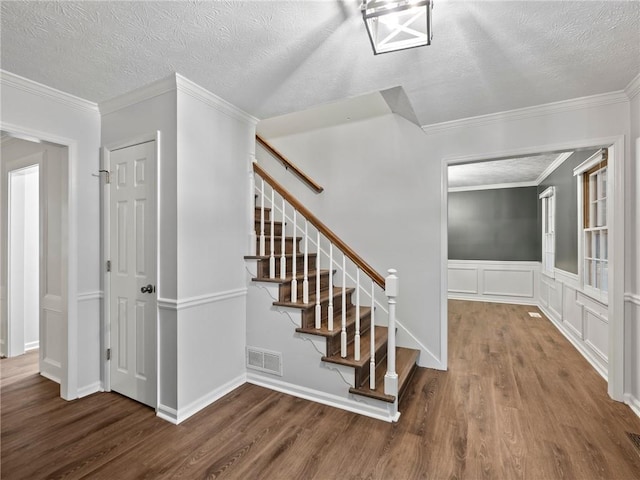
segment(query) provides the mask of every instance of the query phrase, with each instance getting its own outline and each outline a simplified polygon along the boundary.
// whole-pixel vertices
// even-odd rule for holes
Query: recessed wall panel
[[[147,303],[142,301],[137,301],[136,304],[135,314],[136,330],[136,376],[139,378],[146,379],[147,371],[147,367],[145,363],[146,351],[146,345],[145,341],[147,332],[146,316],[147,310]]]
[[[128,371],[128,298],[118,297],[118,337],[119,341],[118,350],[118,369],[122,371]]]
[[[136,259],[136,274],[143,277],[146,273],[145,262],[145,230],[146,200],[142,199],[135,200],[135,237]]]

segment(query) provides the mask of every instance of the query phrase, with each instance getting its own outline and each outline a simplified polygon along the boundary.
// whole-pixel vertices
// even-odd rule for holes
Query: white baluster
[[[309,292],[308,269],[308,222],[305,218],[305,224],[304,235],[305,239],[304,244],[304,251],[303,284],[303,303],[308,305],[309,301]]]
[[[293,235],[294,249],[292,257],[292,270],[291,293],[291,303],[297,303],[297,249],[294,248],[296,244],[295,239],[297,235],[297,212],[294,208],[293,215]]]
[[[281,247],[280,270],[280,279],[284,280],[286,277],[286,244],[285,219],[286,221],[285,214],[285,200],[283,196],[282,201],[282,224]]]
[[[317,233],[316,246],[316,296],[315,319],[315,328],[320,330],[321,326],[321,315],[320,292],[320,272],[321,264],[320,233],[318,229]]]
[[[341,342],[341,357],[345,358],[347,355],[347,343],[346,320],[346,255],[343,254],[342,271],[342,301],[341,305],[342,309],[341,316],[342,321]]]
[[[354,352],[354,360],[359,361],[361,356],[360,353],[360,270],[358,267],[356,275],[356,304],[355,312],[356,317],[355,322]]]
[[[373,280],[371,282],[371,306],[370,329],[370,389],[375,391],[376,385],[376,380],[375,347],[375,295],[374,297],[375,289],[375,284]]]
[[[333,318],[333,277],[332,273],[333,267],[333,245],[331,242],[329,245],[329,291],[328,314],[328,331],[334,331]]]
[[[265,242],[265,234],[264,230],[265,226],[265,210],[264,206],[265,196],[265,183],[263,178],[261,181],[261,187],[260,224],[260,238],[259,255],[264,257],[266,249]]]
[[[253,256],[257,254],[258,247],[257,246],[257,235],[255,223],[256,219],[256,215],[255,210],[257,206],[256,199],[256,192],[257,186],[255,182],[255,175],[253,169],[253,164],[255,160],[250,162],[249,173],[249,186],[250,198],[248,206],[249,214],[248,219],[249,217],[249,247],[248,254]]]
[[[269,270],[270,272],[269,277],[273,279],[275,276],[275,247],[274,222],[275,204],[274,191],[272,188],[271,193],[271,210],[270,221],[271,219],[270,228],[270,247]]]
[[[398,377],[395,370],[396,364],[396,353],[395,342],[396,318],[396,299],[398,292],[398,277],[394,274],[398,273],[393,269],[388,270],[389,275],[385,278],[385,293],[388,299],[388,308],[389,312],[388,329],[387,371],[384,378],[384,393],[388,395],[393,395],[397,397],[398,391]]]

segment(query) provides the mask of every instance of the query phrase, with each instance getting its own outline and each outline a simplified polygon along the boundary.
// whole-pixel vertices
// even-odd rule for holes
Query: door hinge
[[[111,360],[111,350],[109,347],[106,352],[106,358],[107,360]]]
[[[106,262],[106,270],[107,272],[111,272],[111,262],[112,261],[108,260]]]

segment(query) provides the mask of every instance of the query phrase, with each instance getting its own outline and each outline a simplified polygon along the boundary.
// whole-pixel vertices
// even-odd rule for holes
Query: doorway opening
[[[467,297],[475,295],[478,299],[497,295],[528,298],[532,304],[536,304],[607,381],[609,394],[614,400],[623,401],[624,356],[623,293],[624,269],[624,171],[624,137],[610,137],[591,141],[552,145],[541,148],[516,150],[508,152],[443,159],[442,233],[442,270],[443,288],[441,296],[442,320],[442,332],[446,335],[448,324],[447,301],[454,289],[453,297]],[[608,302],[596,301],[585,293],[583,274],[580,267],[583,263],[583,241],[575,241],[574,252],[578,266],[577,274],[563,269],[558,263],[564,255],[555,255],[554,266],[549,275],[544,275],[542,271],[522,273],[522,264],[510,271],[509,265],[501,266],[506,271],[504,275],[497,273],[495,265],[470,265],[461,260],[451,268],[449,257],[449,226],[448,213],[451,201],[448,190],[450,167],[459,165],[530,156],[546,151],[552,153],[586,151],[595,149],[607,152],[609,158],[607,191],[609,196],[607,204],[608,232],[607,252],[608,270]],[[537,192],[539,232],[536,236],[542,248],[544,241],[541,220],[541,209],[553,188]],[[531,279],[540,278],[526,283],[531,293],[517,289],[518,284],[513,279],[519,275]],[[578,223],[561,216],[561,220],[580,237]],[[580,170],[578,166],[569,172],[567,182],[576,184]],[[486,288],[479,279],[492,282],[499,288]],[[591,322],[587,333],[578,331],[578,326]],[[587,338],[580,342],[581,335],[590,335],[594,338]],[[497,186],[510,187],[515,185],[502,184],[495,182]],[[572,293],[578,301],[570,302]],[[544,185],[533,182],[541,190]],[[568,201],[576,202],[576,195]]]
[[[2,293],[0,307],[1,316],[0,345],[4,356],[14,357],[38,349],[37,373],[60,384],[62,398],[70,398],[67,392],[68,344],[67,338],[69,274],[69,150],[68,146],[49,142],[30,135],[3,131],[1,137],[1,200],[0,245],[1,257],[0,280]]]
[[[8,294],[7,349],[7,357],[17,356],[39,347],[40,269],[39,261],[40,255],[40,214],[39,191],[39,164],[8,171],[8,275],[7,290]]]

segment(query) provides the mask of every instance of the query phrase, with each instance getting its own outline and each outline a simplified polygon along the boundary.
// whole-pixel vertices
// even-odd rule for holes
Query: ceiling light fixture
[[[364,21],[374,53],[379,54],[422,46],[430,45],[432,37],[431,18],[433,0],[363,0],[361,8]]]

